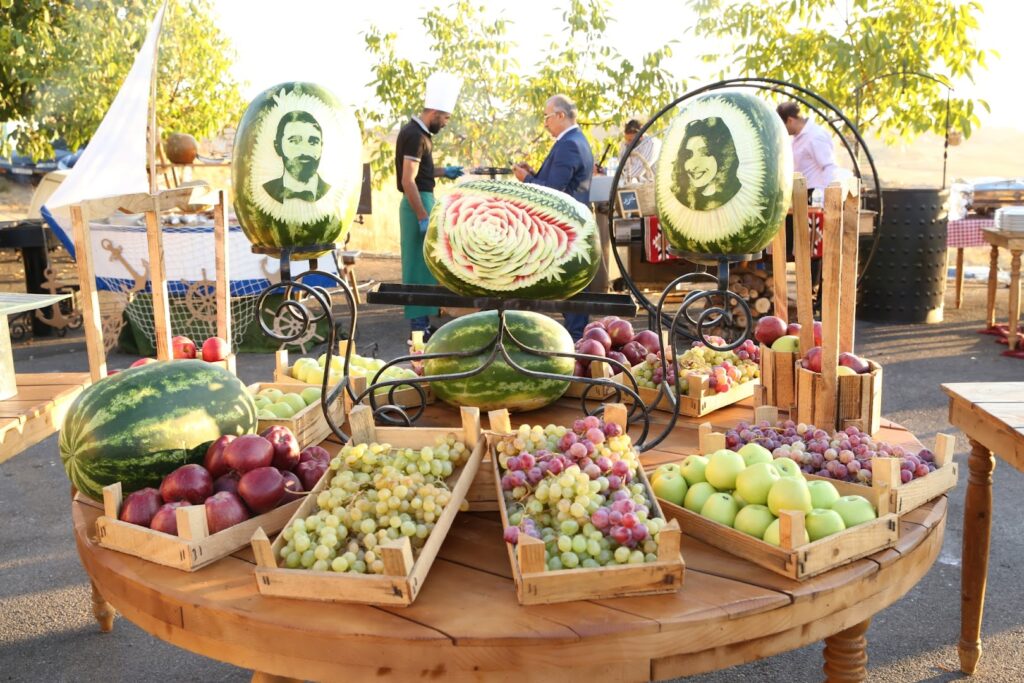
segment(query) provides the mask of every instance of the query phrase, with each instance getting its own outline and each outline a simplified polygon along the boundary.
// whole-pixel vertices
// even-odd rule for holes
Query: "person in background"
[[[642,135],[639,141],[627,161],[624,157],[627,149],[639,133],[643,125],[636,119],[631,119],[625,125],[623,134],[624,142],[620,145],[618,165],[627,164],[622,176],[626,181],[647,182],[653,182],[655,164],[661,149],[661,141],[649,135]]]
[[[400,130],[396,143],[396,177],[398,189],[404,194],[399,207],[402,278],[404,284],[437,284],[423,257],[423,244],[434,202],[435,179],[442,177],[454,179],[464,174],[460,165],[435,169],[432,154],[433,136],[446,126],[456,103],[461,85],[461,78],[445,72],[436,72],[427,79],[423,110]],[[423,331],[425,341],[434,331],[429,316],[440,313],[436,307],[406,306],[404,316],[409,322],[411,331]]]
[[[589,207],[589,192],[594,169],[594,158],[588,142],[577,124],[577,107],[571,99],[564,95],[554,95],[545,103],[543,126],[556,141],[539,169],[535,171],[525,163],[514,164],[513,171],[518,180],[525,183],[542,185],[565,193]],[[589,319],[588,314],[564,313],[565,325],[574,341],[580,340]]]

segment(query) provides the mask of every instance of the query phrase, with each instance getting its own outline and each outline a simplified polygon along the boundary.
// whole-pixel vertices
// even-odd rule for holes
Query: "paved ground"
[[[248,681],[248,672],[179,650],[148,635],[121,618],[111,634],[99,634],[91,615],[88,583],[73,548],[66,496],[67,485],[53,437],[0,466],[0,681],[140,681],[159,680]],[[858,324],[858,349],[885,365],[884,412],[931,443],[937,431],[948,430],[945,399],[937,385],[953,381],[992,381],[1024,378],[1024,362],[1000,357],[991,337],[975,334],[983,318],[984,294],[982,287],[970,287],[963,311],[947,310],[944,324],[929,326]],[[923,581],[902,600],[876,617],[869,632],[870,681],[948,681],[960,679],[955,649],[959,620],[959,563],[965,468],[959,486],[951,496],[946,541],[938,561]],[[1024,594],[1019,574],[1024,555],[1019,497],[1024,491],[1024,476],[1001,464],[997,466],[994,490],[995,508],[984,637],[985,654],[976,681],[1024,682]],[[789,683],[821,680],[820,646],[812,646],[692,681],[782,681]],[[17,367],[29,371],[86,370],[86,358],[81,341],[21,347],[16,352]],[[391,357],[402,350],[403,334],[396,334],[397,311],[362,309],[358,344],[380,341],[382,357]],[[270,377],[272,356],[244,356],[239,364],[241,377],[250,382]],[[395,266],[384,262],[361,269],[360,277],[383,276]],[[965,462],[966,441],[959,436],[957,462]],[[121,368],[134,359],[114,356],[112,366]]]

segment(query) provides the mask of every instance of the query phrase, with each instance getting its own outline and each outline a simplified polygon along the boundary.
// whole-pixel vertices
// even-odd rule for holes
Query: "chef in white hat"
[[[438,284],[423,259],[423,243],[434,201],[435,178],[443,177],[454,179],[464,174],[461,166],[434,167],[432,156],[433,136],[446,126],[455,107],[462,82],[461,78],[452,74],[438,71],[427,79],[423,109],[400,130],[396,144],[396,173],[398,189],[404,194],[400,204],[401,251],[403,284]],[[407,306],[404,313],[413,331],[423,331],[425,340],[433,332],[429,316],[439,314],[437,307]]]

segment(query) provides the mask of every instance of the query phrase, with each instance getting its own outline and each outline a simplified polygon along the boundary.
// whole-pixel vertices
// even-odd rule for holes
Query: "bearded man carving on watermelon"
[[[318,169],[323,147],[323,135],[321,126],[312,115],[304,111],[292,111],[282,117],[278,125],[274,145],[275,150],[282,160],[284,169],[282,176],[264,183],[263,187],[272,198],[282,203],[289,199],[295,199],[311,202],[317,201],[326,195],[331,186],[318,175]]]

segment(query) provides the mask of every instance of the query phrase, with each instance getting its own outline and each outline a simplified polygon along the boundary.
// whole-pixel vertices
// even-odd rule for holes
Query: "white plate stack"
[[[1001,208],[995,211],[995,215],[994,224],[997,229],[1009,231],[1024,231],[1024,206],[1012,206]]]

